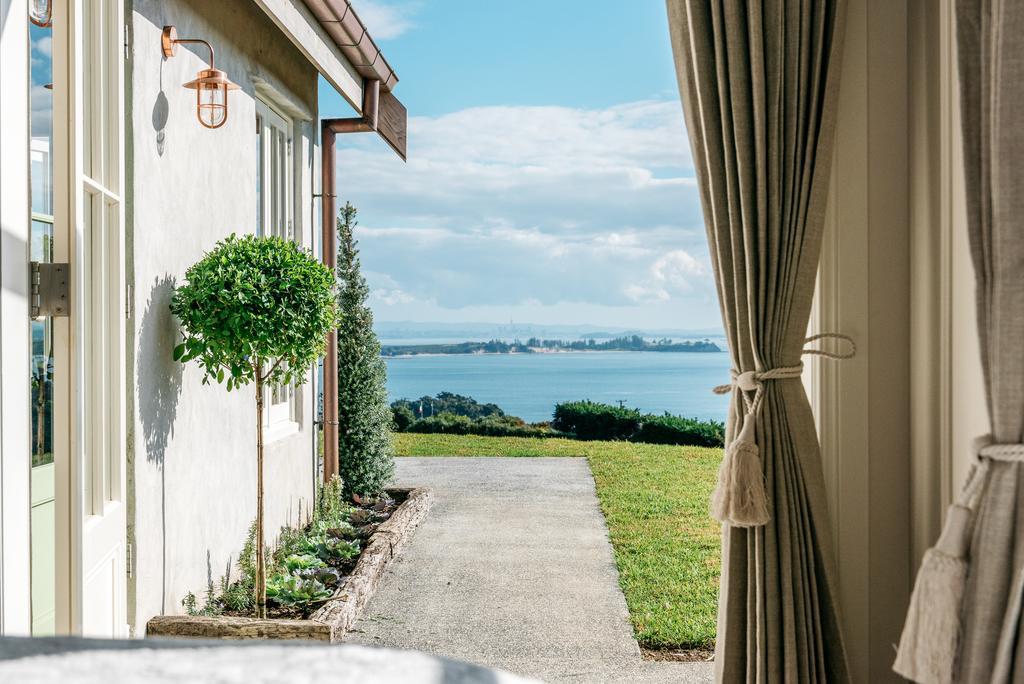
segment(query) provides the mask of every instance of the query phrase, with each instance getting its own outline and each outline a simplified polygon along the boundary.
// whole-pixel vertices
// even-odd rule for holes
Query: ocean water
[[[428,355],[386,358],[390,399],[423,397],[445,391],[471,396],[481,402],[494,402],[508,413],[532,422],[550,420],[554,405],[563,401],[586,399],[611,404],[623,401],[625,406],[653,413],[667,412],[702,419],[725,420],[729,397],[712,394],[712,387],[729,381],[729,357],[727,353],[647,352],[566,352],[559,353],[472,355]]]

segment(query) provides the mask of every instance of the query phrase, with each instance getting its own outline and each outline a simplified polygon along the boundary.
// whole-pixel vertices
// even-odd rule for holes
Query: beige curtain
[[[959,0],[957,4],[958,42],[968,222],[971,249],[976,275],[976,295],[981,352],[990,417],[993,443],[1019,445],[1024,441],[1024,118],[1024,3],[993,0]],[[1021,615],[1024,601],[1024,455],[1018,450],[1015,458],[989,458],[987,482],[978,508],[970,546],[971,563],[965,590],[963,631],[958,682],[1024,682],[1024,642]]]
[[[957,32],[968,232],[976,278],[977,323],[992,434],[980,440],[976,462],[965,489],[949,511],[946,526],[937,545],[927,553],[917,579],[895,669],[906,677],[923,682],[1024,682],[1024,638],[1021,615],[1024,608],[1024,338],[1024,118],[1024,2],[1006,0],[957,0]]]
[[[1024,3],[998,0],[959,0],[957,4],[958,42],[968,226],[975,272],[979,332],[993,443],[1020,445],[1024,440],[1024,117]],[[1021,622],[1024,586],[1024,459],[1019,452],[1016,459],[990,459],[986,486],[978,510],[970,547],[971,565],[967,579],[959,681],[1024,682],[1024,641]]]
[[[841,0],[668,0],[668,17],[679,83],[700,190],[713,268],[735,374],[799,367],[818,265],[834,127],[845,3]],[[723,557],[715,672],[721,682],[844,682],[848,677],[837,606],[837,593],[819,447],[812,415],[800,378],[790,375],[764,381],[755,435],[767,495],[768,523],[756,527],[723,526]],[[746,417],[740,389],[735,390],[728,425],[729,440],[735,440]]]

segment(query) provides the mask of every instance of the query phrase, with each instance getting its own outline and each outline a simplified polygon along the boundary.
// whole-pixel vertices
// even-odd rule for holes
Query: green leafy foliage
[[[257,372],[265,365],[263,381],[269,386],[303,383],[308,369],[324,351],[327,333],[336,322],[333,280],[330,271],[294,242],[279,237],[231,236],[221,241],[201,260],[187,270],[184,284],[178,287],[172,299],[171,310],[180,319],[184,338],[174,351],[174,358],[183,362],[195,360],[204,370],[204,382],[224,383],[229,391],[255,381]]]
[[[361,274],[357,245],[353,232],[356,225],[356,209],[347,202],[337,222],[339,250],[337,272],[341,318],[338,329],[339,470],[346,494],[371,495],[380,494],[393,475],[394,465],[391,432],[393,417],[387,401],[386,366],[380,355],[380,344],[373,330],[373,315],[366,303],[369,292],[365,279]]]
[[[181,321],[183,340],[174,350],[174,358],[184,363],[195,360],[204,370],[203,383],[224,383],[228,391],[256,382],[257,464],[262,470],[264,446],[260,429],[264,387],[303,384],[308,369],[325,350],[327,334],[336,323],[336,304],[333,278],[329,270],[294,242],[279,237],[229,236],[186,271],[186,282],[174,292],[170,309]],[[256,570],[252,575],[257,617],[266,617],[265,574]],[[256,529],[254,556],[259,567],[264,567],[263,529]],[[263,518],[263,489],[257,495],[257,522]]]
[[[440,392],[435,397],[425,396],[415,399],[401,399],[394,401],[391,405],[394,410],[405,408],[417,418],[427,418],[444,413],[476,419],[491,417],[501,417],[507,414],[497,405],[493,403],[481,403],[471,397],[448,392]]]
[[[416,421],[416,417],[411,409],[407,406],[396,406],[392,404],[393,422],[393,427],[396,432],[405,432]]]
[[[182,600],[182,606],[185,610],[187,615],[192,616],[196,616],[200,614],[197,605],[197,598],[193,592],[189,591]]]
[[[293,554],[284,559],[284,566],[289,572],[293,571],[320,568],[326,567],[326,563],[318,557],[310,554]]]
[[[530,425],[518,417],[503,415],[492,415],[475,419],[465,416],[448,413],[443,413],[415,421],[405,431],[418,433],[451,434],[521,437],[553,437],[566,436],[545,425]]]
[[[336,476],[332,481],[321,486],[310,522],[303,528],[282,528],[276,550],[266,558],[268,579],[267,596],[271,603],[283,607],[308,611],[331,596],[340,581],[345,568],[351,568],[352,559],[357,558],[362,549],[362,534],[352,523],[378,522],[376,510],[354,507],[345,497],[341,480]],[[239,577],[233,582],[227,577],[221,578],[219,595],[214,591],[213,584],[209,587],[204,605],[200,608],[194,593],[187,594],[181,604],[190,615],[217,615],[226,612],[248,615],[254,611],[254,580],[256,569],[256,526],[254,521],[250,528],[238,560]]]
[[[360,544],[356,541],[350,540],[328,533],[308,536],[306,540],[308,550],[318,558],[327,561],[334,559],[342,560],[357,557],[360,552]]]
[[[348,503],[344,495],[343,480],[336,475],[328,482],[321,485],[318,493],[316,506],[311,523],[311,527],[319,530],[334,527],[338,527],[346,523],[353,509],[352,505]]]
[[[223,605],[224,609],[243,614],[252,613],[254,606],[254,600],[253,581],[251,576],[245,580],[229,584],[225,582],[222,593],[219,599]]]
[[[290,573],[278,573],[269,577],[267,585],[267,598],[285,606],[305,605],[314,602],[324,601],[331,597],[332,592],[322,581],[312,577],[305,577]]]
[[[508,415],[494,404],[482,404],[469,397],[443,392],[434,397],[425,396],[417,400],[402,399],[392,403],[393,419],[397,432],[507,437],[566,438],[584,440],[619,440],[648,443],[718,447],[724,443],[724,424],[716,421],[706,421],[665,414],[661,415],[643,414],[639,410],[587,401],[566,402],[557,405],[551,423],[527,423],[520,418]]]
[[[582,440],[620,440],[658,444],[721,447],[724,443],[724,424],[717,421],[705,421],[666,414],[662,415],[643,414],[638,410],[587,401],[576,401],[557,404],[551,425],[554,429]]]

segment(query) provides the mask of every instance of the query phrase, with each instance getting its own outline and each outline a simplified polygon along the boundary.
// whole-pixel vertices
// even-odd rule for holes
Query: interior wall
[[[851,334],[857,343],[857,357],[844,361],[815,360],[816,402],[835,547],[842,621],[853,682],[898,681],[890,669],[909,597],[911,571],[910,548],[910,257],[908,189],[908,5],[880,0],[849,0],[832,179],[819,279],[819,299],[814,321],[819,330]]]
[[[187,268],[225,236],[255,232],[257,159],[255,101],[257,90],[289,99],[292,113],[304,113],[306,120],[296,119],[293,147],[297,159],[296,228],[308,247],[313,229],[310,211],[317,103],[317,73],[304,57],[249,0],[134,0],[131,15],[132,49],[130,95],[129,215],[131,239],[133,409],[129,460],[133,506],[129,534],[134,547],[129,616],[136,635],[142,635],[146,621],[154,615],[180,613],[186,592],[194,592],[201,602],[209,582],[217,583],[227,571],[237,576],[236,559],[255,514],[256,410],[252,385],[230,393],[218,384],[203,385],[198,365],[173,362],[172,349],[181,336],[168,308],[175,285],[181,282]],[[271,543],[281,525],[298,523],[309,511],[315,489],[313,403],[308,382],[300,391],[301,416],[298,430],[267,443],[265,472],[267,537]],[[195,91],[182,88],[210,58],[203,46],[180,45],[176,56],[165,60],[159,47],[162,26],[175,25],[181,38],[202,38],[214,44],[217,65],[242,89],[230,92],[227,124],[215,130],[203,128],[196,119]]]
[[[912,266],[914,274],[912,342],[913,374],[913,561],[916,568],[925,550],[936,542],[947,507],[964,482],[973,458],[971,448],[974,438],[988,432],[988,420],[977,335],[974,276],[966,229],[958,75],[956,61],[954,0],[913,0],[910,39],[912,59],[911,124],[912,169]]]
[[[913,0],[895,4],[880,0],[849,0],[832,193],[823,248],[815,331],[836,330],[856,337],[858,357],[839,364],[815,360],[813,376],[837,558],[843,621],[853,679],[857,682],[898,681],[890,669],[921,556],[937,539],[946,508],[962,485],[972,460],[971,441],[988,430],[975,320],[974,277],[967,244],[955,45],[954,0]]]

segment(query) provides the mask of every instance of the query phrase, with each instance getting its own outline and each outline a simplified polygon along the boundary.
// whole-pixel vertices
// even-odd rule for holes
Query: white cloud
[[[45,57],[48,61],[52,56],[52,36],[43,36],[32,42],[32,52],[38,52],[41,57]]]
[[[385,40],[397,37],[405,33],[413,27],[412,17],[416,10],[416,3],[392,3],[379,0],[353,0],[353,4],[360,18],[366,26],[371,36],[375,39]]]
[[[416,301],[415,297],[398,289],[389,290],[387,289],[377,289],[373,291],[372,298],[377,300],[386,305],[391,306],[402,304],[409,304]]]
[[[708,284],[707,277],[708,271],[704,263],[682,249],[675,249],[660,256],[649,266],[648,277],[641,282],[628,285],[625,289],[626,296],[636,302],[669,301],[675,296],[692,293],[697,288]]]
[[[679,249],[669,252],[658,259],[651,267],[651,274],[655,280],[673,289],[681,291],[692,291],[694,281],[704,277],[707,272],[703,264],[684,250]]]
[[[436,117],[413,117],[410,121],[408,164],[404,164],[374,136],[348,137],[338,157],[338,191],[360,209],[362,261],[375,272],[369,279],[380,320],[394,320],[415,311],[464,310],[479,315],[480,307],[521,312],[528,302],[549,312],[571,308],[627,318],[634,309],[668,327],[671,317],[686,314],[686,326],[719,325],[701,215],[680,105],[674,101],[642,101],[595,110],[554,107],[479,107]]]
[[[30,89],[31,119],[31,130],[34,137],[47,137],[51,136],[53,104],[52,90],[46,88],[42,85],[32,85]]]

